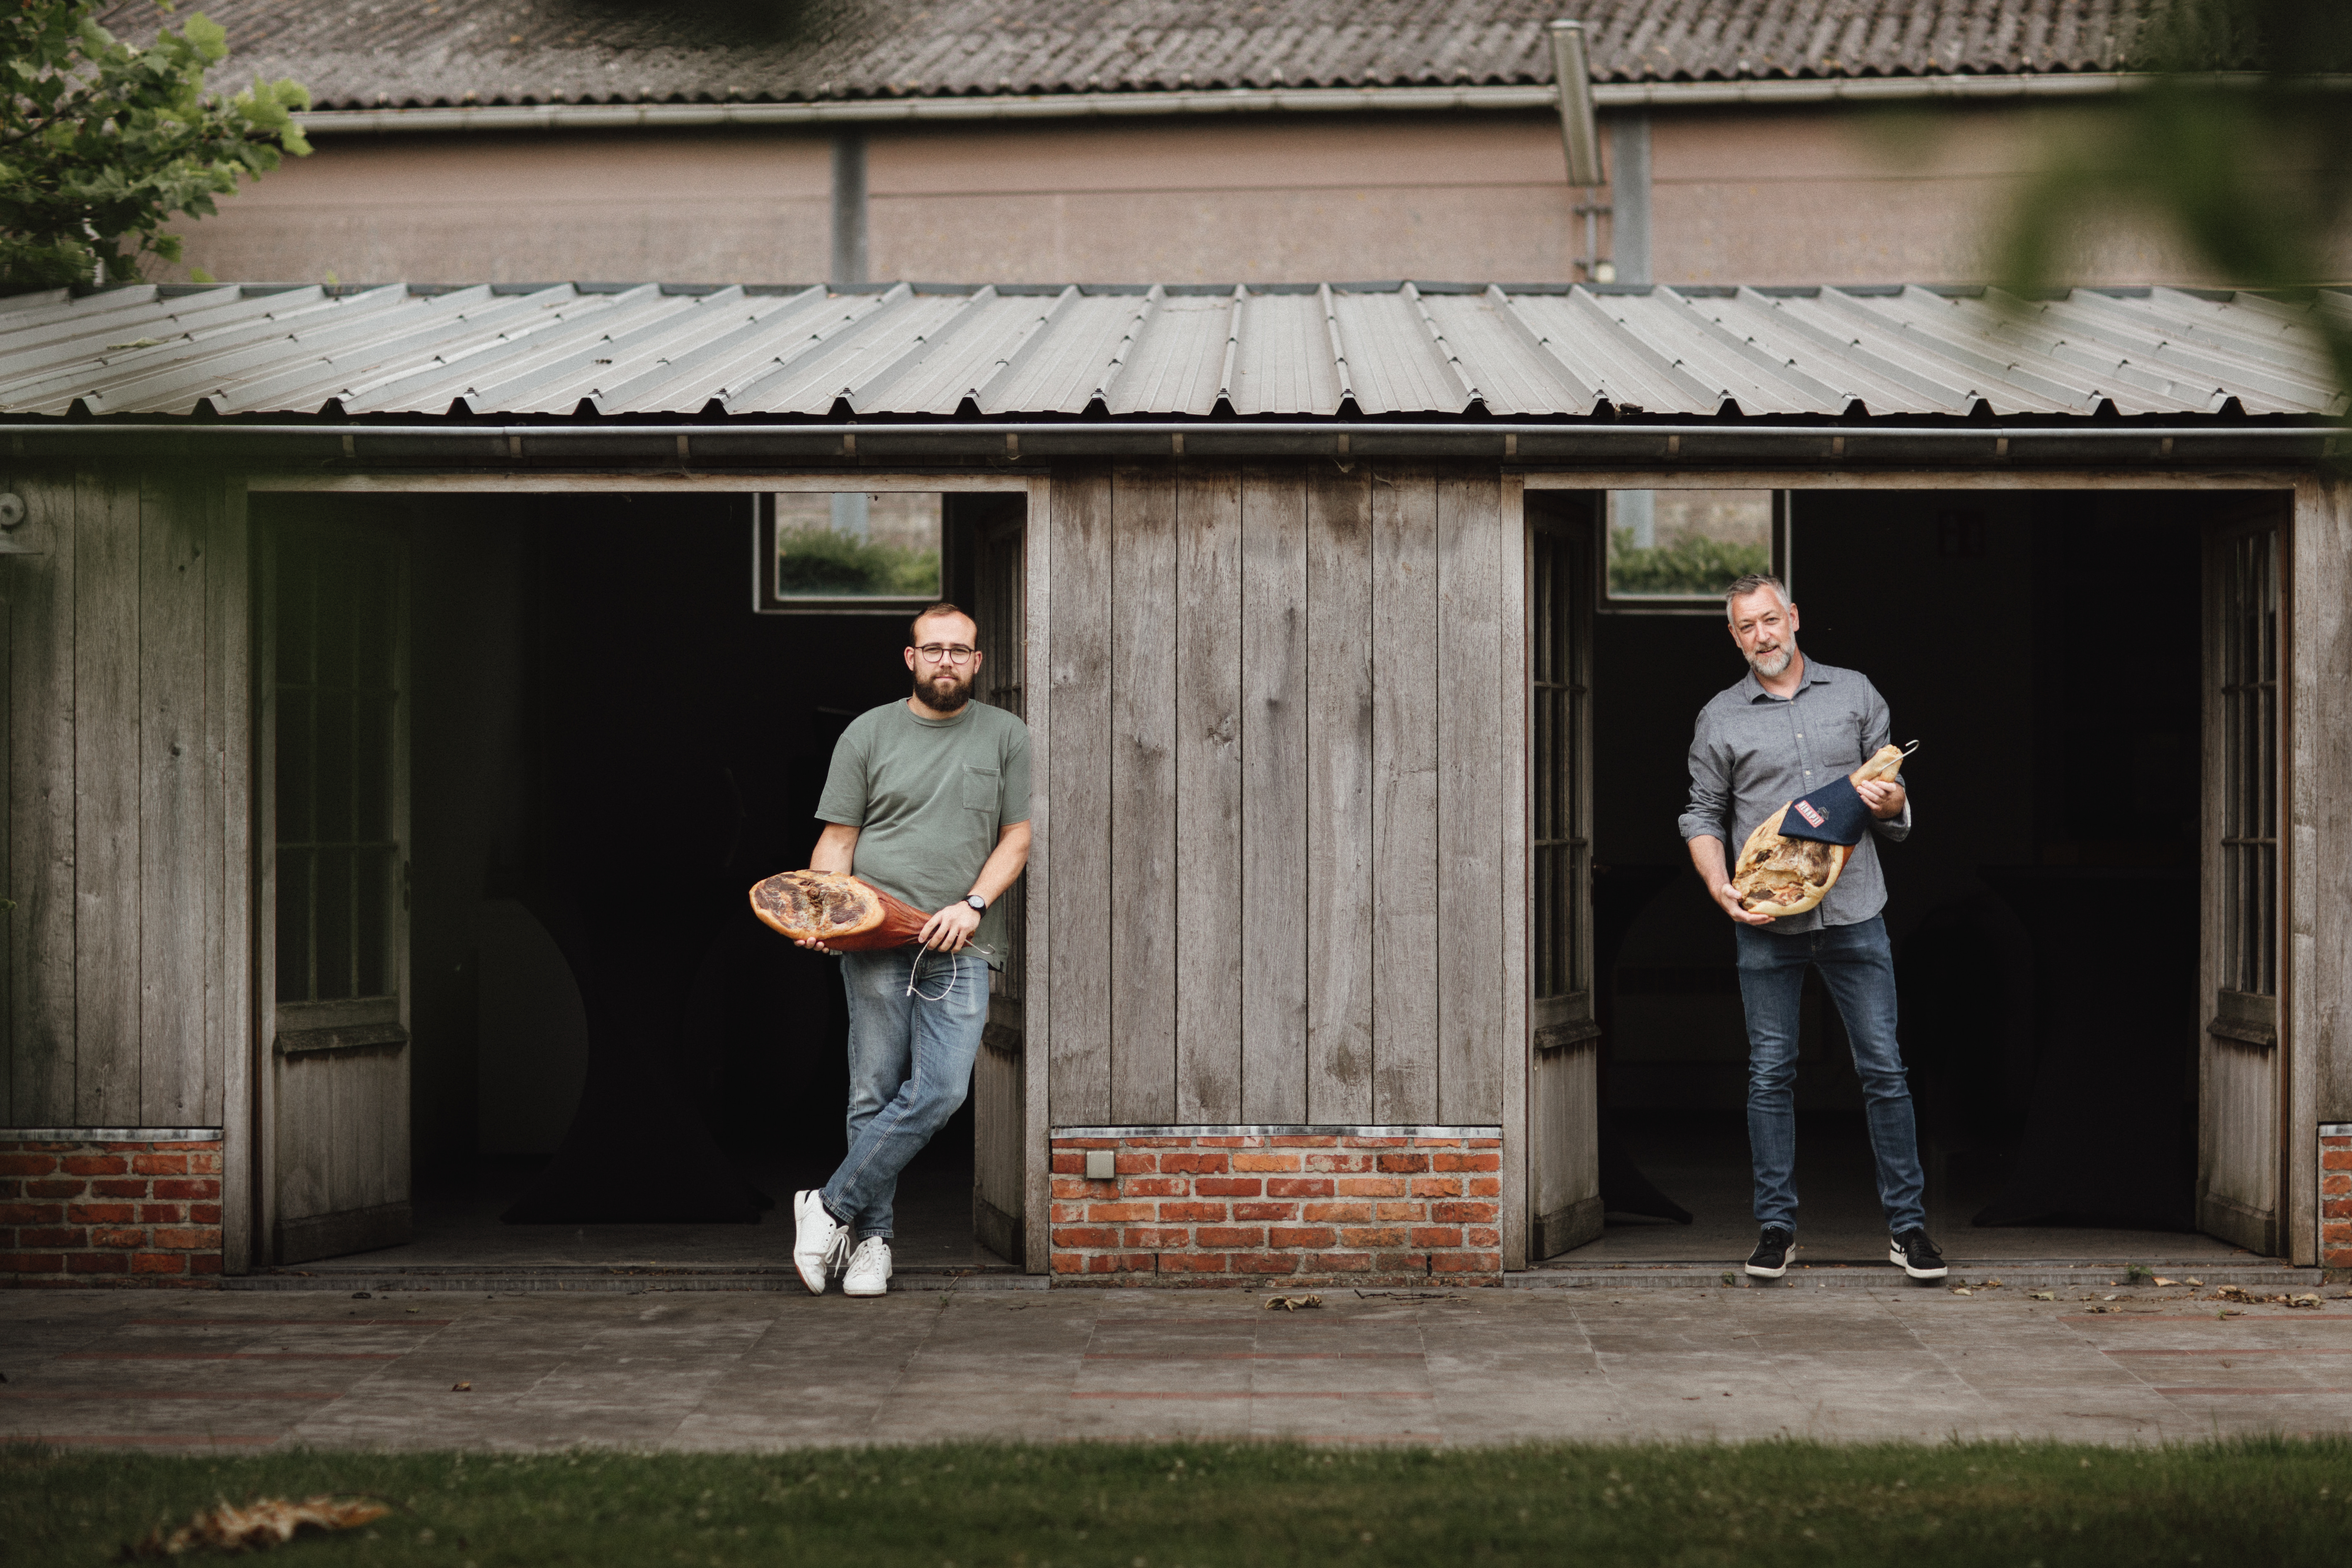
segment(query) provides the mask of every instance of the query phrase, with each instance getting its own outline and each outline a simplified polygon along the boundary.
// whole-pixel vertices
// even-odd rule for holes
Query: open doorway
[[[520,1268],[788,1269],[790,1192],[820,1184],[844,1148],[845,1009],[835,961],[798,950],[752,920],[744,891],[759,877],[807,863],[832,745],[856,714],[906,694],[904,607],[776,602],[776,504],[750,494],[257,495],[262,532],[299,539],[335,530],[381,542],[406,563],[400,913],[404,933],[402,1038],[375,1047],[405,1093],[406,1240],[379,1226],[348,1268],[494,1273]],[[1021,1143],[1018,1128],[988,1130],[978,1092],[901,1179],[895,1247],[901,1272],[1018,1267],[1018,1223],[975,1226],[975,1147]],[[983,534],[1018,552],[1020,495],[937,497],[936,577],[889,584],[898,597],[987,599]],[[332,1142],[296,1094],[274,1109],[277,1145]],[[1015,684],[984,698],[1018,703],[1018,627],[1004,658]],[[296,1237],[274,1259],[317,1268]]]
[[[1790,576],[1807,657],[1866,673],[1889,701],[1897,742],[1918,738],[1912,837],[1881,851],[1933,1234],[1956,1259],[2190,1258],[2234,1250],[2200,1229],[2200,1054],[2211,1055],[2200,978],[2200,854],[2210,853],[2207,683],[2210,538],[2246,498],[2146,490],[1790,492],[1760,504],[1753,552]],[[1612,603],[1602,589],[1593,633],[1593,904],[1603,1231],[1574,1261],[1736,1259],[1752,1244],[1744,1024],[1727,926],[1692,875],[1674,822],[1687,790],[1684,758],[1698,708],[1743,673],[1718,605]],[[1809,987],[1797,1083],[1803,1261],[1883,1261],[1885,1248],[1857,1084],[1836,1012],[1815,982]]]

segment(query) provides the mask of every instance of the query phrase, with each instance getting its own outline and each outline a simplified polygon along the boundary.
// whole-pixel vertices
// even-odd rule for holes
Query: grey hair
[[[1726,591],[1725,601],[1727,623],[1735,620],[1734,606],[1739,599],[1768,589],[1774,594],[1784,610],[1794,607],[1784,584],[1776,576],[1761,574],[1749,574],[1736,580]]]

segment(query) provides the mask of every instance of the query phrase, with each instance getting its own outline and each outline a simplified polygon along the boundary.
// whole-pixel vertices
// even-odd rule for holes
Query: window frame
[[[1591,574],[1595,610],[1606,615],[1695,616],[1722,614],[1723,603],[1720,595],[1616,596],[1609,589],[1610,528],[1606,496],[1622,490],[1648,489],[1654,493],[1694,489],[1766,489],[1771,498],[1771,571],[1794,597],[1792,521],[1794,490],[1787,489],[1749,485],[1684,485],[1642,486],[1622,485],[1598,487]]]
[[[920,489],[902,485],[877,486],[862,481],[855,487],[837,485],[824,489],[803,485],[780,486],[752,492],[752,610],[764,615],[874,615],[906,618],[949,595],[945,497],[960,488],[944,482]],[[779,493],[908,493],[939,495],[942,500],[940,530],[940,579],[936,592],[918,595],[782,595],[777,592],[776,573],[778,521],[775,499]]]

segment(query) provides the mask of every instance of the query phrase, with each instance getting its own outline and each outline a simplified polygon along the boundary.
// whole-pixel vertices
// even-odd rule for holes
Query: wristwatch
[[[985,913],[988,907],[987,900],[976,894],[970,894],[963,901],[977,912]]]

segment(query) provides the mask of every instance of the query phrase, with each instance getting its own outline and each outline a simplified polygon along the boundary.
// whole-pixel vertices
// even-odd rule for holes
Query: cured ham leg
[[[1739,852],[1730,880],[1746,910],[1775,916],[1799,914],[1814,909],[1834,884],[1853,851],[1853,846],[1782,837],[1781,829],[1791,802],[1771,815],[1752,832]],[[1899,771],[1907,751],[1891,744],[1882,748],[1847,776],[1856,785],[1888,778]]]
[[[750,889],[751,910],[764,924],[794,940],[814,940],[840,952],[898,947],[914,942],[928,918],[923,912],[848,874],[796,869],[767,878]]]

